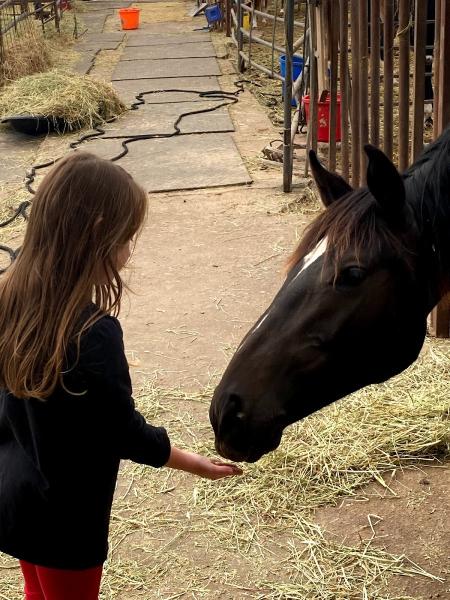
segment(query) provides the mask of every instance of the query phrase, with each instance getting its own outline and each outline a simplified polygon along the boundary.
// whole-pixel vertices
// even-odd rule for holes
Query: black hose
[[[135,97],[136,101],[131,104],[130,110],[136,110],[146,103],[144,96],[160,93],[182,93],[197,94],[199,98],[208,100],[226,100],[212,107],[181,113],[173,124],[174,131],[170,133],[138,134],[131,136],[106,136],[105,130],[98,125],[94,127],[94,131],[83,135],[77,140],[69,144],[70,148],[74,150],[82,144],[93,138],[110,139],[122,139],[121,145],[123,149],[120,153],[109,159],[114,162],[120,160],[129,152],[128,145],[143,140],[169,138],[182,134],[179,126],[183,118],[191,115],[207,113],[215,111],[222,107],[237,103],[239,94],[244,91],[244,83],[251,83],[251,81],[242,79],[234,83],[237,89],[233,92],[218,90],[211,90],[207,91],[180,89],[163,89],[140,92]],[[32,166],[25,176],[25,187],[30,194],[36,194],[32,186],[38,170],[54,165],[61,157],[59,158]],[[26,211],[32,202],[24,201],[19,206],[13,216],[0,224],[0,228],[5,227],[21,215],[26,221],[27,217]],[[9,254],[11,264],[20,250],[14,250],[7,246],[0,245],[0,250]],[[118,116],[104,121],[110,123],[117,121]],[[208,131],[208,133],[223,133],[218,131]],[[0,268],[0,274],[7,269]]]

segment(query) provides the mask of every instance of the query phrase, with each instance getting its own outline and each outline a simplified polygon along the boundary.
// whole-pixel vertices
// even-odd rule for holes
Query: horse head
[[[312,169],[325,209],[309,228],[291,259],[285,281],[269,307],[243,339],[215,391],[210,408],[210,418],[216,437],[216,448],[221,455],[232,460],[253,462],[278,446],[286,426],[366,385],[383,381],[402,371],[416,359],[424,341],[427,315],[436,299],[430,301],[430,289],[425,279],[427,266],[423,250],[423,232],[418,222],[415,208],[408,200],[408,187],[405,179],[381,151],[371,146],[365,146],[368,158],[367,187],[355,191],[339,176],[322,167],[314,153],[310,154]]]

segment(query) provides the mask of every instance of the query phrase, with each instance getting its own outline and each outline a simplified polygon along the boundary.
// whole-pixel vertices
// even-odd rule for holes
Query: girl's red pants
[[[102,572],[102,565],[92,568],[81,570],[66,570],[43,567],[29,563],[25,561],[20,561],[21,568],[25,581],[25,600],[98,600],[99,591]]]

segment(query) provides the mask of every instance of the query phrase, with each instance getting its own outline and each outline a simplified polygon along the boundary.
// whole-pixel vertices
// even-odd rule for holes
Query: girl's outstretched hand
[[[202,477],[214,480],[226,477],[239,475],[243,475],[243,470],[235,464],[222,462],[222,461],[199,456],[201,460],[202,464],[198,473],[197,474]]]
[[[204,478],[214,480],[226,477],[240,475],[244,472],[236,465],[229,463],[225,463],[218,460],[208,458],[195,453],[189,452],[172,447],[169,459],[165,466],[176,469],[182,470]]]

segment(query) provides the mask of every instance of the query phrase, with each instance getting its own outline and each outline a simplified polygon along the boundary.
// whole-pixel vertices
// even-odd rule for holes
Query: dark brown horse
[[[384,381],[405,369],[416,359],[424,341],[428,314],[449,287],[450,269],[450,129],[448,129],[402,177],[382,152],[368,145],[365,149],[369,159],[366,188],[354,190],[339,176],[325,170],[311,153],[314,176],[326,209],[311,225],[291,259],[289,272],[284,284],[267,310],[242,341],[214,394],[210,410],[210,419],[215,432],[217,450],[223,456],[233,460],[253,462],[279,445],[284,427],[368,384]]]

